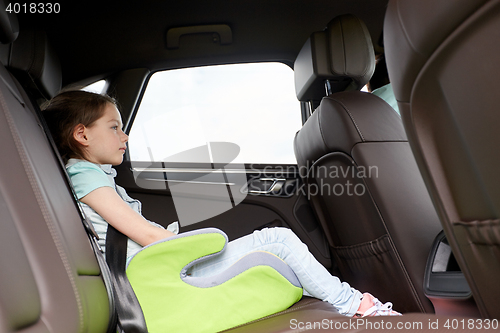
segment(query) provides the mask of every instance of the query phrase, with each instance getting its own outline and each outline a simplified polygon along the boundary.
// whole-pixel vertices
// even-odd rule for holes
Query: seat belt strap
[[[147,333],[144,315],[134,292],[126,275],[126,261],[128,237],[127,237],[112,226],[108,224],[106,239],[106,261],[112,274],[114,280],[114,284],[119,290],[116,294],[118,304],[130,304],[130,307],[117,307],[120,327],[123,331],[129,333]]]

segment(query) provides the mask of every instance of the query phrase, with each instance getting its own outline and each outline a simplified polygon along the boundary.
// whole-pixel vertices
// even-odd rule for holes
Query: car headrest
[[[455,31],[464,21],[488,1],[484,0],[470,1],[445,1],[423,0],[417,3],[413,1],[390,1],[387,10],[384,23],[384,45],[388,70],[396,98],[399,102],[409,102],[413,85],[422,69],[440,45],[444,43],[449,35]],[[491,38],[490,35],[483,38]]]
[[[60,63],[56,53],[49,44],[47,37],[45,32],[37,31],[23,30],[19,35],[17,39],[12,45],[10,61],[6,66],[16,72],[18,78],[24,86],[29,85],[26,89],[31,91],[43,98],[50,99],[58,93],[62,85],[62,76]]]
[[[0,0],[0,42],[3,44],[7,44],[13,42],[18,37],[19,31],[19,27],[17,17],[14,13],[7,13],[5,3],[3,0]]]
[[[302,48],[297,57],[294,64],[296,97],[301,101],[318,101],[326,95],[325,84],[327,79],[331,86],[331,92],[340,92],[348,89],[359,90],[368,82],[372,75],[375,67],[375,59],[373,47],[370,35],[364,23],[358,18],[350,14],[346,14],[335,18],[329,23],[325,31],[313,33]]]

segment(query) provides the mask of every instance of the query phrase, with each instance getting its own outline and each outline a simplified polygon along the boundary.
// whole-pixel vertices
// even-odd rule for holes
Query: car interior
[[[226,332],[366,331],[400,329],[414,331],[498,329],[500,288],[495,282],[500,270],[500,195],[495,144],[499,141],[496,85],[500,76],[496,61],[500,3],[494,0],[460,1],[403,0],[227,1],[100,1],[24,4],[0,0],[0,134],[2,141],[0,173],[0,332],[147,332],[145,306],[140,304],[126,275],[124,257],[111,251],[104,258],[90,223],[82,214],[63,164],[42,116],[41,106],[63,89],[87,89],[97,82],[99,91],[117,98],[126,133],[145,142],[145,158],[128,148],[122,164],[116,166],[116,183],[143,203],[143,216],[164,226],[179,220],[181,235],[205,228],[222,229],[229,241],[263,228],[282,227],[291,229],[307,246],[316,259],[332,273],[362,292],[368,291],[384,302],[390,301],[404,317],[371,317],[360,321],[340,315],[331,304],[305,295],[296,303],[250,321],[231,324]],[[287,67],[289,82],[276,81],[294,95],[295,108],[277,107],[271,101],[283,98],[277,90],[267,88],[268,100],[221,74],[215,78],[229,91],[225,96],[231,109],[250,110],[236,116],[237,126],[217,117],[225,133],[242,132],[257,153],[256,161],[234,159],[246,149],[224,140],[194,140],[201,131],[189,108],[192,100],[206,92],[188,89],[172,111],[148,98],[154,94],[153,81],[163,73],[180,73],[179,82],[161,83],[157,95],[168,94],[163,90],[188,88],[183,82],[200,80],[185,70],[224,68],[236,72],[234,65],[271,63]],[[387,59],[387,74],[400,110],[396,112],[385,100],[371,93],[382,54]],[[158,113],[139,137],[139,122],[149,104]],[[204,112],[218,116],[222,100],[201,83],[215,106]],[[188,305],[174,309],[183,317],[199,318],[198,309]],[[176,153],[161,159],[153,146],[178,146]],[[281,135],[288,117],[297,119],[301,126]],[[125,237],[114,230],[106,243],[117,246]],[[256,79],[247,85],[264,86],[264,75],[249,71]],[[283,140],[293,160],[278,158]],[[201,322],[194,332],[215,331]],[[169,141],[165,132],[179,129]],[[187,331],[174,326],[164,332]],[[251,100],[261,103],[246,109]],[[158,128],[158,137],[148,130]],[[211,120],[199,123],[211,127]]]

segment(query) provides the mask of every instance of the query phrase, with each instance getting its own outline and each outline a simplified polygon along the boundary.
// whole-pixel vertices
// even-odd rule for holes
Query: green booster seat
[[[132,257],[127,266],[126,273],[143,311],[149,332],[217,332],[261,318],[286,309],[302,298],[303,291],[300,283],[291,268],[283,261],[273,254],[263,251],[256,251],[247,255],[220,274],[208,277],[192,277],[188,275],[189,267],[224,253],[228,239],[225,233],[215,228],[207,228],[184,233],[149,245]]]

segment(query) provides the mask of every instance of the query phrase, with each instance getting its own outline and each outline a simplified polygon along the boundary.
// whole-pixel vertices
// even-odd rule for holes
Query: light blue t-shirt
[[[396,98],[395,97],[391,84],[390,83],[377,89],[371,93],[381,98],[385,101],[399,114],[400,114]]]
[[[140,201],[129,197],[125,190],[120,186],[115,184],[114,177],[116,176],[116,172],[111,165],[101,165],[78,159],[70,159],[66,165],[66,169],[76,193],[77,199],[79,200],[94,190],[101,187],[110,187],[116,190],[118,194],[133,210],[142,215],[142,206]],[[99,238],[99,244],[105,252],[106,235],[108,224],[100,215],[95,212],[91,207],[80,201],[80,204],[85,215],[91,222]],[[142,249],[141,245],[129,239],[127,245],[127,258],[131,258],[136,253]],[[178,222],[173,222],[166,229],[176,234],[179,230]],[[149,221],[152,224],[163,229],[162,225]]]

